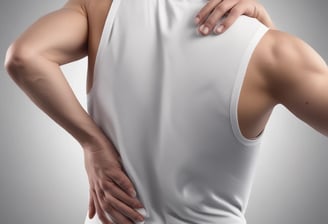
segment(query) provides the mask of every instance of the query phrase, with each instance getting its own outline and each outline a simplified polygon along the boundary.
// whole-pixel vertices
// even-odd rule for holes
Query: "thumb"
[[[95,207],[91,191],[90,189],[89,204],[89,219],[92,219],[94,217],[95,213]]]

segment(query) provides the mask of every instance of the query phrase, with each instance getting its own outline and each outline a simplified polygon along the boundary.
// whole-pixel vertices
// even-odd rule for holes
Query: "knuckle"
[[[122,192],[117,192],[116,197],[118,199],[124,203],[130,206],[130,207],[134,207],[137,203],[136,203],[135,199],[132,198],[127,195],[126,193]]]
[[[142,204],[141,203],[137,201],[134,201],[130,204],[134,204],[131,206],[138,207]]]
[[[124,190],[128,190],[132,189],[132,185],[131,187],[130,184],[124,177],[125,176],[121,176],[118,180],[119,184]]]
[[[132,219],[136,221],[140,220],[139,219],[139,214],[133,210],[129,210],[131,211],[125,211],[125,214]]]
[[[206,17],[206,15],[210,14],[211,10],[212,12],[214,7],[215,6],[213,2],[215,1],[208,1],[204,7],[200,10],[196,16],[200,16],[198,17],[201,18],[201,19]]]
[[[113,198],[110,196],[107,196],[103,197],[103,203],[106,205],[112,205],[114,202]]]
[[[116,183],[120,185],[123,181],[123,177],[124,178],[122,174],[122,173],[116,171],[111,174],[112,178],[112,180]]]
[[[113,192],[115,187],[114,183],[110,181],[107,181],[103,182],[101,186],[103,190]]]
[[[195,16],[195,17],[199,17],[201,20],[204,16],[203,13],[204,15],[203,10],[202,8],[202,10],[198,12]]]
[[[117,175],[114,180],[115,180],[115,182],[119,185],[123,187],[126,186],[125,183],[124,177],[121,175]]]
[[[215,11],[221,14],[225,14],[229,9],[226,5],[222,4],[220,5],[215,8]]]
[[[125,195],[118,195],[120,196],[120,200],[127,205],[131,207],[134,207],[138,205],[138,204],[135,200],[130,197],[126,197]]]
[[[108,202],[108,205],[111,206],[112,209],[116,208],[115,209],[117,210],[121,210],[122,208],[121,204],[117,201],[115,200],[110,201],[112,202]]]
[[[195,17],[195,18],[198,17],[199,19],[198,25],[202,23],[203,23],[204,19],[204,16],[202,14],[198,13]]]
[[[111,206],[111,203],[107,201],[104,201],[104,203],[102,205],[103,210],[109,213],[112,213],[113,211],[113,206]]]
[[[222,25],[226,26],[232,24],[235,19],[233,17],[229,17],[225,19],[222,23]]]
[[[236,19],[236,17],[231,17],[227,18],[224,22],[223,20],[222,25],[224,25],[224,27],[228,27],[233,24],[233,23]]]
[[[210,28],[215,26],[217,22],[218,19],[214,18],[216,17],[212,15],[213,16],[210,16],[204,24]]]
[[[139,215],[134,215],[133,219],[135,220],[139,220]]]
[[[116,209],[118,211],[119,211],[126,216],[127,216],[133,219],[137,219],[138,218],[138,214],[132,209],[123,204],[123,203],[116,202],[112,204],[112,207]]]
[[[229,16],[237,17],[238,16],[242,14],[243,12],[243,10],[241,8],[237,7],[234,8],[230,11]]]

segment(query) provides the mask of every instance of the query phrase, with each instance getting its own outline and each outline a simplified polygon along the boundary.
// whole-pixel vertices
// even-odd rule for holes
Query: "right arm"
[[[87,56],[88,25],[87,16],[83,0],[69,0],[63,7],[40,18],[33,24],[12,43],[6,52],[5,66],[10,76],[15,82],[30,98],[34,103],[74,137],[83,148],[86,168],[88,174],[90,186],[90,218],[94,215],[96,210],[101,220],[105,223],[110,223],[105,216],[104,211],[108,212],[112,217],[119,218],[120,223],[129,223],[123,215],[119,215],[118,211],[134,219],[139,214],[131,207],[137,207],[138,201],[127,194],[133,190],[133,185],[127,176],[123,172],[120,157],[110,140],[105,135],[82,107],[78,101],[60,69],[60,65],[68,63]],[[116,199],[106,192],[110,189],[120,201]],[[123,189],[115,187],[115,183]],[[108,205],[115,206],[114,210]],[[106,193],[106,197],[100,195]],[[128,204],[131,208],[121,202]]]

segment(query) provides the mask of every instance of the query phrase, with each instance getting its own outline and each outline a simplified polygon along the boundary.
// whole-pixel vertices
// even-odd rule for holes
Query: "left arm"
[[[327,65],[320,55],[310,46],[305,42],[295,36],[276,30],[270,30],[266,35],[258,48],[259,56],[257,62],[258,66],[266,81],[267,85],[267,93],[278,103],[283,105],[296,116],[316,130],[328,137],[328,69]]]

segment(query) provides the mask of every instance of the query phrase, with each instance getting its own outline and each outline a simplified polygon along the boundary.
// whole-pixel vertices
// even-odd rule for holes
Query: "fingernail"
[[[138,208],[140,209],[136,209],[142,216],[147,217],[148,217],[148,214],[145,208]]]
[[[224,27],[225,26],[221,25],[215,29],[215,32],[218,34],[222,32],[224,28]]]
[[[200,23],[200,19],[197,15],[197,17],[195,17],[194,21],[195,25],[198,25],[199,21]]]
[[[144,217],[143,216],[139,216],[138,219],[138,221],[144,221]]]
[[[132,197],[136,197],[136,191],[132,190],[131,189],[130,194]]]
[[[201,33],[202,32],[205,34],[207,34],[209,30],[209,28],[203,24],[203,25],[200,26]]]

